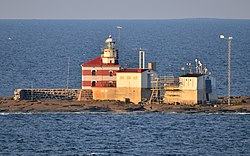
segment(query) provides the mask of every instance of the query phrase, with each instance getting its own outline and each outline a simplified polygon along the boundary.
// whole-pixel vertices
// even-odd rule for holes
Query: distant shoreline
[[[250,97],[246,96],[238,97],[232,98],[232,105],[223,104],[205,105],[206,106],[199,105],[187,105],[179,104],[181,105],[165,104],[154,104],[146,105],[148,104],[140,105],[130,103],[126,103],[118,101],[87,101],[65,100],[13,100],[9,97],[4,97],[0,99],[0,113],[28,113],[51,112],[165,112],[188,113],[250,113]],[[223,102],[225,97],[220,97],[218,102]]]

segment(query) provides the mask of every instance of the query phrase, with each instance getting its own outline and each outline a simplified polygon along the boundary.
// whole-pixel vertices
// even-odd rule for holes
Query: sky
[[[172,19],[195,18],[209,18],[232,19],[250,19],[250,0],[0,0],[0,19]]]

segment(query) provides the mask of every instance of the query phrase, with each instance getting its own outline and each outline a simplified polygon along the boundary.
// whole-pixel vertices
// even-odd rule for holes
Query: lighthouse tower
[[[104,54],[102,56],[102,62],[105,64],[118,64],[118,48],[117,50],[116,45],[114,41],[113,40],[111,35],[108,35],[110,36],[106,39],[105,44],[105,49],[103,50]]]
[[[120,66],[118,62],[118,50],[114,41],[113,40],[111,35],[109,35],[105,42],[105,46],[102,55],[89,61],[82,64],[82,89],[90,89],[93,87],[116,87],[116,73],[119,69],[120,71]]]

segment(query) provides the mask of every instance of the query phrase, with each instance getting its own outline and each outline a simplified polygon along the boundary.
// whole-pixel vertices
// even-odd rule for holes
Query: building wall
[[[164,88],[166,92],[165,93],[163,101],[164,99],[164,103],[172,103],[181,102],[181,91],[179,86],[165,86],[165,88]]]
[[[96,100],[116,100],[125,101],[126,99],[130,99],[130,101],[137,104],[137,103],[142,101],[142,99],[149,99],[151,94],[151,91],[149,87],[151,87],[151,74],[155,74],[156,72],[151,71],[139,72],[118,72],[116,76],[117,82],[116,81],[117,85],[116,88],[100,87],[92,87],[93,91],[93,98]]]
[[[211,87],[212,91],[212,92],[208,94],[209,96],[210,101],[213,101],[211,102],[219,100],[218,99],[217,91],[216,84],[216,78],[211,76],[208,76],[205,78],[211,80],[212,86],[211,85],[212,89]]]
[[[129,98],[131,102],[132,102],[136,104],[139,102],[141,102],[142,96],[142,89],[137,87],[129,87],[131,88],[125,87],[119,87],[118,89],[117,87],[117,92],[116,97],[117,95],[117,100],[125,101],[126,98]]]
[[[204,81],[202,76],[196,77],[179,77],[180,86],[169,86],[165,88],[166,90],[165,95],[164,102],[169,103],[173,103],[177,102],[187,104],[193,104],[202,103],[203,95],[203,91],[204,93],[204,101],[206,101],[208,97],[210,102],[211,101],[212,102],[217,100],[218,98],[216,90],[216,80],[215,78],[211,76],[205,75],[204,77]],[[206,93],[206,87],[205,80],[207,80],[207,79],[211,80],[211,93]],[[204,86],[204,91],[203,89]]]
[[[96,100],[116,100],[125,101],[126,99],[130,99],[131,102],[136,103],[140,102],[141,100],[141,93],[142,93],[141,89],[136,87],[137,88],[130,88],[126,87],[114,88],[105,87],[97,88],[99,87],[94,87],[92,88],[93,92],[93,99]]]
[[[68,100],[77,99],[80,93],[80,89],[15,89],[14,94],[14,99],[17,100],[32,100],[49,99],[53,99]]]
[[[117,75],[117,87],[130,87],[147,88],[151,88],[151,80],[155,78],[153,77],[156,77],[156,72],[152,70],[148,70],[143,72],[118,72]]]
[[[198,85],[198,81],[197,77],[181,77],[179,78],[180,84],[180,88],[182,88],[182,90],[197,90]]]
[[[98,69],[100,70],[94,69],[90,70],[82,70],[82,75],[85,76],[92,76],[92,70],[96,70],[96,76],[100,76],[104,75],[109,76],[110,74],[111,71],[114,77],[115,75],[116,77],[116,71],[118,70],[114,70],[110,69],[106,70],[102,69],[104,70]]]
[[[121,72],[119,73],[118,71],[116,78],[117,76],[117,87],[120,88],[126,87],[129,88],[133,87],[136,88],[141,88],[142,86],[142,74],[140,73],[133,73]]]
[[[181,93],[180,103],[189,104],[197,104],[198,100],[198,94],[197,90],[191,90],[185,89],[187,90],[183,90]]]
[[[185,102],[190,101],[189,103],[195,103],[191,101],[196,101],[196,103],[202,103],[203,95],[204,92],[204,101],[208,101],[207,100],[208,97],[209,101],[216,101],[218,98],[216,90],[216,80],[214,77],[206,75],[203,76],[195,77],[180,77],[180,81],[181,83],[180,87],[182,91],[182,102]],[[207,94],[206,92],[206,88],[209,86],[206,86],[206,80],[211,80],[211,88],[212,92]],[[203,89],[204,86],[204,91]]]
[[[93,94],[93,99],[96,100],[116,100],[116,93],[117,89],[116,88],[104,87],[94,87],[92,88]]]
[[[207,96],[209,97],[209,101],[216,101],[218,98],[216,86],[216,80],[215,78],[211,76],[205,75],[204,78],[204,88],[205,86],[204,93],[204,99],[206,102]],[[202,102],[203,86],[203,80],[202,76],[198,78],[198,102],[200,103]],[[206,86],[205,81],[207,80],[211,80],[211,85],[212,89],[211,87],[212,92],[207,95],[206,94],[206,88],[209,86]]]
[[[82,81],[82,89],[91,89],[91,81]]]
[[[173,91],[169,91],[169,90],[165,92],[164,99],[164,103],[178,103],[189,104],[194,105],[192,104],[197,104],[198,100],[198,94],[197,90],[191,90],[185,89],[187,90]]]
[[[179,78],[180,84],[180,88],[181,92],[180,93],[180,97],[179,101],[180,103],[193,104],[197,104],[198,98],[198,87],[200,84],[199,77],[181,77]]]
[[[151,94],[152,93],[151,88],[142,88],[141,91],[141,100],[146,100],[147,102],[150,98]]]
[[[116,76],[108,76],[110,75],[106,76],[108,75],[104,76],[99,76],[95,75],[97,76],[86,76],[82,77],[82,81],[89,81],[90,82],[95,80],[96,81],[116,81]]]
[[[90,89],[15,89],[14,92],[14,100],[44,100],[42,99],[51,100],[73,100],[86,101],[93,100],[92,90]]]
[[[114,66],[110,66],[96,67],[82,67],[82,89],[90,89],[92,86],[92,82],[95,81],[95,86],[100,87],[115,87],[116,85],[116,73],[120,68],[120,66],[118,65]],[[92,75],[92,71],[95,70],[95,75]],[[110,71],[113,74],[111,75],[110,76]]]
[[[156,71],[152,70],[148,70],[142,73],[142,86],[141,84],[142,88],[151,88],[151,80],[155,80],[153,79],[157,76]]]
[[[118,48],[117,50],[114,46],[114,44],[110,46],[103,50],[104,53],[101,55],[103,63],[115,63],[118,58],[117,56],[118,52]]]

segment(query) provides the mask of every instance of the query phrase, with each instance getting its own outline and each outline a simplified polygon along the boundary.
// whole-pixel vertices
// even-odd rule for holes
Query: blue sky
[[[194,18],[212,18],[235,19],[250,19],[250,0],[0,0],[0,19],[171,19]]]

